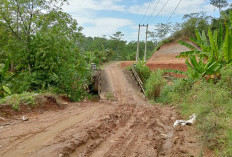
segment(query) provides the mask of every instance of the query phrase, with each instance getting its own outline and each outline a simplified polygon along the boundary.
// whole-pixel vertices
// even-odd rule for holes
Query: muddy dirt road
[[[102,87],[101,98],[106,99],[96,103],[69,103],[65,109],[57,111],[48,111],[42,114],[31,114],[28,121],[20,122],[10,125],[0,127],[0,156],[3,157],[91,157],[161,157],[165,156],[169,157],[198,156],[201,151],[201,147],[196,141],[194,133],[190,127],[181,127],[173,128],[173,123],[178,117],[174,108],[170,107],[152,106],[145,100],[144,96],[140,93],[135,81],[129,72],[124,71],[120,69],[119,63],[115,62],[105,67],[102,76]],[[13,119],[7,123],[14,123]]]

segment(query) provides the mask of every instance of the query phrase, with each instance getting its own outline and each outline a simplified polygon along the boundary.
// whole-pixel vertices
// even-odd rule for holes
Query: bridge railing
[[[135,65],[136,67],[135,63],[134,66],[133,64],[131,69],[133,74],[135,78],[138,83],[138,84],[140,87],[142,92],[145,94],[144,85],[138,74],[135,69]]]

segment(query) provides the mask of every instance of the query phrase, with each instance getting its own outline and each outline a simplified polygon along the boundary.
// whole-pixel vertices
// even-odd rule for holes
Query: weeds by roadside
[[[35,106],[36,104],[36,96],[37,96],[39,95],[35,93],[31,93],[25,92],[26,93],[18,94],[14,94],[10,96],[4,98],[0,100],[0,104],[2,105],[5,104],[3,105],[8,105],[12,106],[12,109],[16,111],[20,110],[20,104],[22,104],[30,106]]]
[[[136,63],[135,69],[141,79],[143,83],[147,83],[146,82],[150,76],[151,72],[150,68],[145,65],[146,63],[147,62],[140,61],[137,65]]]
[[[162,76],[164,72],[162,70],[158,70],[156,71],[151,73],[148,79],[145,84],[145,91],[146,97],[148,97],[150,99],[154,99],[159,97],[160,95],[161,87],[166,83],[164,79],[163,80]]]
[[[232,66],[228,66],[221,71],[221,79],[216,83],[204,80],[197,81],[189,78],[187,79],[179,79],[175,81],[172,85],[166,85],[162,88],[160,97],[155,101],[170,105],[177,105],[181,112],[183,116],[187,118],[188,115],[195,113],[198,115],[197,122],[198,120],[197,126],[199,130],[202,134],[202,140],[205,145],[216,152],[218,156],[232,156],[232,150],[231,146],[232,142],[232,88]]]
[[[165,79],[161,76],[164,74],[164,70],[159,70],[152,72],[146,67],[145,68],[145,63],[140,62],[136,67],[137,71],[144,82],[145,86],[146,97],[157,102],[162,103],[166,105],[174,105],[178,108],[182,115],[186,118],[193,113],[197,113],[197,127],[202,136],[201,140],[202,140],[205,145],[212,150],[214,150],[218,156],[232,156],[232,90],[232,66],[228,65],[221,69],[220,74],[220,79],[216,81],[212,79],[202,79],[188,78],[176,79],[171,83],[166,83]]]

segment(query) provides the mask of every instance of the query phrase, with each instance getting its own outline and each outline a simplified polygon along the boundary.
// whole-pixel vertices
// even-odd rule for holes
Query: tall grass
[[[148,79],[151,73],[151,72],[150,68],[145,65],[146,63],[147,62],[140,61],[137,65],[136,63],[135,69],[139,76],[143,82],[143,83],[147,83],[146,82]]]
[[[165,71],[157,69],[159,70],[154,71],[156,72],[151,72],[151,73],[148,79],[145,84],[145,91],[146,97],[150,98],[151,99],[155,99],[159,97],[160,95],[161,87],[166,83],[164,79],[163,80],[162,75],[165,73],[163,72]]]
[[[157,100],[166,104],[177,105],[181,112],[183,116],[187,118],[190,114],[197,113],[197,126],[202,135],[202,140],[210,149],[214,150],[218,156],[232,156],[232,85],[232,66],[228,66],[221,70],[221,78],[216,84],[213,82],[200,81],[196,81],[191,79],[180,79],[176,81],[171,85],[165,85],[161,92],[161,97]]]

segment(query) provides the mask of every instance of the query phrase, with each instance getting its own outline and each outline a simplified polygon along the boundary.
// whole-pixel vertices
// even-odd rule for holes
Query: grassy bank
[[[145,86],[146,96],[150,99],[154,100],[165,105],[169,105],[176,106],[177,108],[184,118],[188,119],[189,116],[196,112],[197,116],[197,121],[196,126],[199,132],[202,134],[201,139],[202,141],[209,149],[214,150],[217,156],[232,156],[232,89],[232,66],[227,66],[220,71],[221,75],[220,79],[216,82],[212,81],[208,81],[204,79],[193,79],[189,78],[181,79],[176,79],[171,83],[165,83],[165,79],[161,76],[165,73],[161,70],[158,70],[154,72],[149,71],[143,64],[137,65],[137,70],[139,74],[144,82]]]
[[[222,70],[221,75],[222,73],[221,79],[216,83],[212,82],[208,82],[204,80],[182,79],[178,79],[173,82],[173,84],[163,86],[161,90],[160,97],[156,101],[162,103],[166,105],[175,105],[186,119],[187,119],[190,114],[197,113],[197,126],[198,130],[203,134],[201,139],[205,145],[212,150],[214,150],[218,156],[232,156],[232,92],[232,67],[228,66]]]

